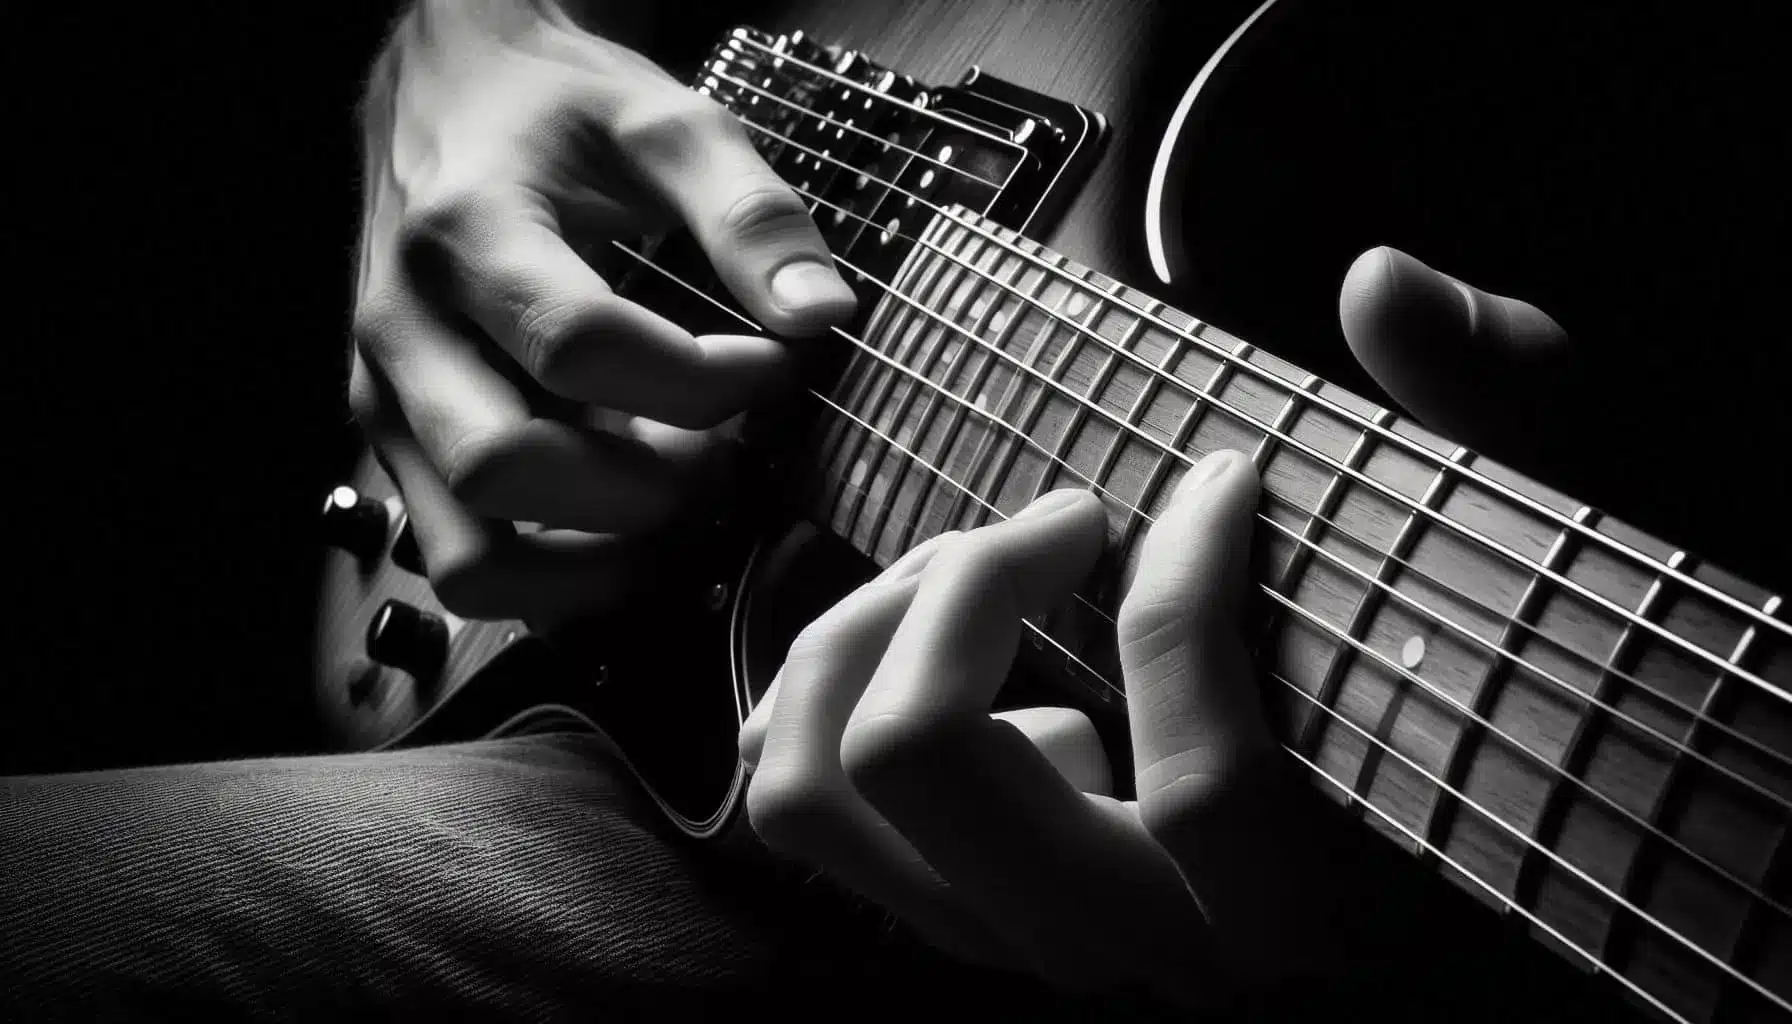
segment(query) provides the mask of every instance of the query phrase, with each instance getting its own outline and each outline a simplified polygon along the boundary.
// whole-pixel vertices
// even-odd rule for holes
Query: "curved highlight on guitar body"
[[[1254,38],[1252,31],[1279,0],[1266,0],[1243,21],[1201,67],[1171,115],[1154,160],[1147,186],[1145,209],[1145,238],[1148,258],[1154,273],[1163,284],[1171,285],[1186,271],[1188,261],[1182,238],[1175,225],[1180,221],[1181,199],[1187,185],[1187,174],[1194,146],[1194,136],[1201,120],[1195,108],[1214,92],[1216,78],[1243,59],[1247,37]],[[1284,1],[1279,5],[1284,12],[1290,5]]]

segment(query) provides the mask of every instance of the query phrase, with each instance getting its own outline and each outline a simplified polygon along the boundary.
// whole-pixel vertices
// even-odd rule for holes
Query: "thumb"
[[[678,213],[729,290],[753,316],[775,333],[791,336],[814,335],[851,316],[857,298],[840,275],[805,201],[759,155],[740,120],[712,100],[685,94],[672,104],[650,105],[636,118],[644,123],[623,135],[632,141],[624,151]]]
[[[1346,340],[1360,364],[1392,397],[1427,426],[1476,449],[1532,447],[1566,426],[1565,417],[1577,404],[1559,400],[1570,393],[1573,353],[1565,330],[1534,305],[1479,289],[1435,270],[1400,250],[1384,246],[1364,252],[1350,267],[1340,291],[1340,321]]]

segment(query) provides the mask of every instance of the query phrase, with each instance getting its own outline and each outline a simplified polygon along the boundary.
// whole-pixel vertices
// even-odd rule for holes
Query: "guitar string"
[[[1491,895],[1498,902],[1520,914],[1531,923],[1586,960],[1598,971],[1603,972],[1678,1024],[1693,1024],[1688,1018],[1671,1009],[1659,998],[1603,960],[1590,953],[1565,935],[1561,930],[1542,921],[1539,915],[1524,907],[1515,899],[1506,895],[1455,860],[1386,811],[1377,806],[1366,796],[1359,794],[1330,775],[1315,763],[1291,747],[1284,745],[1284,749],[1294,758],[1321,778],[1335,787],[1353,804],[1359,804],[1405,835],[1420,847],[1454,869],[1463,877]]]
[[[1532,913],[1525,907],[1521,906],[1520,902],[1515,898],[1509,897],[1500,891],[1481,879],[1476,875],[1460,864],[1442,850],[1428,841],[1423,837],[1419,836],[1396,821],[1392,821],[1391,816],[1374,805],[1365,798],[1359,798],[1353,789],[1349,789],[1336,780],[1313,764],[1291,746],[1284,743],[1279,746],[1308,766],[1308,768],[1313,768],[1320,773],[1333,785],[1339,785],[1339,787],[1361,802],[1367,807],[1386,820],[1388,820],[1395,825],[1400,825],[1400,829],[1407,833],[1419,846],[1423,846],[1442,861],[1450,866],[1472,881],[1476,881],[1478,885],[1485,889],[1506,906],[1517,911],[1526,918],[1543,929],[1562,942],[1586,959],[1596,967],[1601,968],[1626,985],[1632,986],[1642,995],[1651,1002],[1657,1002],[1655,998],[1644,992],[1625,977],[1620,974],[1612,967],[1593,954],[1584,949],[1564,936],[1555,929],[1549,925]],[[1708,950],[1704,949],[1686,938],[1664,922],[1661,922],[1639,907],[1634,906],[1627,900],[1623,897],[1619,897],[1612,891],[1593,879],[1574,864],[1564,861],[1563,857],[1552,850],[1536,839],[1532,839],[1524,834],[1520,830],[1512,829],[1511,825],[1506,825],[1502,821],[1498,821],[1495,815],[1488,812],[1472,800],[1468,800],[1465,796],[1460,796],[1455,790],[1445,786],[1441,780],[1437,780],[1421,769],[1418,770],[1427,778],[1433,778],[1435,782],[1445,789],[1450,789],[1450,793],[1457,794],[1460,803],[1464,803],[1464,805],[1468,805],[1488,818],[1492,818],[1503,827],[1510,830],[1526,843],[1551,859],[1552,859],[1577,875],[1585,882],[1589,884],[1615,902],[1615,904],[1619,904],[1639,918],[1652,925],[1656,925],[1656,929],[1662,933],[1667,934],[1668,938],[1672,938],[1705,959],[1706,959],[1718,967],[1748,986],[1755,988],[1771,1001],[1779,1002],[1778,997],[1756,983],[1751,978],[1737,972],[1723,961]],[[1001,511],[990,504],[980,497],[976,493],[960,482],[955,480],[951,475],[929,461],[920,456],[916,456],[898,445],[894,439],[884,438],[891,447],[899,448],[918,464],[930,472],[934,473],[943,481],[953,485],[964,493],[969,499],[974,500],[989,510],[993,515],[1000,516],[1005,520],[1006,516]],[[613,242],[616,247],[620,247],[640,259],[645,264],[649,265],[672,280],[681,283],[704,298],[708,299],[718,307],[728,312],[747,325],[753,326],[754,330],[763,330],[760,326],[756,325],[749,318],[736,315],[735,310],[731,310],[711,296],[696,289],[676,276],[676,274],[668,273],[663,267],[659,267],[643,256],[638,255],[638,253],[633,253],[633,249],[629,249],[618,242]],[[813,389],[806,389],[807,395],[813,395],[833,410],[849,420],[857,421],[858,425],[864,429],[876,431],[876,427],[874,427],[851,412],[847,411],[825,396]],[[1407,760],[1398,750],[1394,750],[1389,742],[1385,742],[1381,741],[1375,737],[1371,737],[1370,741],[1378,748],[1397,757],[1402,760]],[[1021,624],[1034,631],[1034,635],[1050,638],[1050,633],[1041,628],[1029,620],[1025,619],[1021,619]],[[1299,690],[1299,687],[1286,678],[1275,673],[1269,673],[1283,683],[1296,690],[1305,696],[1305,690]],[[1340,712],[1324,707],[1324,705],[1318,705],[1316,700],[1315,705],[1322,708],[1322,710],[1339,721],[1346,721]],[[1330,626],[1321,622],[1321,629],[1330,629]],[[1111,689],[1118,689],[1118,687],[1113,687],[1113,683],[1107,683]],[[1063,646],[1056,645],[1054,639],[1054,646],[1059,646],[1059,649],[1063,649]],[[1272,597],[1276,597],[1276,593],[1271,592]],[[1341,635],[1338,636],[1341,638],[1349,638]],[[1785,1002],[1781,1002],[1781,1006],[1785,1006]],[[1788,1006],[1788,1010],[1792,1010],[1792,1006]],[[1125,690],[1120,690],[1123,695]],[[844,335],[844,332],[839,333]],[[1667,1008],[1662,1009],[1667,1011]],[[1667,1012],[1672,1014],[1672,1011]]]
[[[970,181],[998,190],[1004,186],[946,161],[903,145],[895,140],[895,133],[890,137],[880,136],[857,127],[853,118],[842,122],[816,111],[810,110],[742,79],[737,79],[723,71],[715,70],[705,75],[707,81],[726,81],[836,127],[836,138],[842,137],[842,133],[848,131],[871,140],[877,144],[898,150]]]
[[[1788,917],[1787,909],[1755,887],[1709,859],[1686,846],[1678,838],[1668,834],[1578,777],[1558,766],[1510,735],[1493,723],[1427,681],[1407,671],[1334,626],[1311,614],[1267,586],[1257,584],[1267,595],[1307,618],[1321,631],[1347,642],[1417,684],[1423,689],[1448,703],[1491,734],[1505,741],[1530,760],[1534,761],[1551,774],[1581,789],[1612,810],[1631,821],[1653,838],[1671,847],[1760,902]],[[845,418],[878,437],[913,463],[933,473],[997,516],[1007,518],[999,509],[950,475],[947,471],[906,447],[871,424],[814,390],[806,389],[808,393]],[[618,243],[612,243],[646,265],[708,301],[756,330],[764,331],[760,326],[656,263]],[[993,421],[1001,424],[1019,440],[1039,446],[1013,426],[982,410],[977,410]],[[1501,822],[1502,826],[1518,835],[1547,856],[1560,861],[1559,856],[1537,841],[1530,840],[1513,827]],[[1074,597],[1111,625],[1115,625],[1115,620],[1079,593],[1072,593]],[[1125,691],[1078,659],[1078,663],[1125,700]],[[1116,501],[1153,524],[1155,519],[1111,492],[1106,492]],[[1648,915],[1591,880],[1587,879],[1644,919],[1649,919]],[[1028,627],[1038,634],[1050,638],[1058,649],[1069,652],[1043,629],[1028,622]],[[875,349],[842,331],[838,333],[876,355]],[[1058,462],[1071,472],[1088,479],[1076,469],[1047,452],[1047,456]],[[1404,760],[1409,760],[1378,739],[1375,743]],[[1342,714],[1327,708],[1328,713],[1343,721]],[[1448,788],[1442,780],[1428,774],[1428,778]],[[948,392],[940,392],[962,403],[963,399]],[[1098,482],[1088,480],[1093,486],[1106,491]],[[1477,804],[1475,810],[1493,816]],[[1578,873],[1580,868],[1564,864]],[[1468,800],[1451,789],[1461,800]]]
[[[1332,520],[1292,499],[1266,490],[1268,496],[1302,514],[1326,523],[1345,537],[1371,552],[1406,567],[1439,587],[1445,592],[1543,639],[1583,663],[1630,684],[1638,690],[1768,758],[1792,768],[1792,758],[1732,726],[1711,717],[1702,709],[1686,704],[1605,660],[1600,660],[1550,636],[1547,632],[1521,619],[1512,617],[1461,590],[1418,569],[1405,559],[1390,552],[1384,552],[1368,541],[1344,530]],[[1372,577],[1328,552],[1324,552],[1328,558],[1477,644],[1528,669],[1576,699],[1588,702],[1620,720],[1646,732],[1678,752],[1688,753],[1770,799],[1779,800],[1776,796],[1666,735],[1625,714],[1599,698],[1548,672],[1434,610],[1395,590],[1386,582]],[[996,280],[962,256],[951,254],[947,250],[911,236],[899,235],[904,239],[923,245],[950,260],[953,266],[971,270],[985,285]],[[876,228],[875,222],[799,188],[799,193]],[[871,347],[866,347],[866,352],[911,376],[915,372]],[[960,332],[983,347],[1001,353],[1000,349],[977,336],[975,332],[959,327]],[[839,260],[843,265],[894,294],[899,294],[852,264]],[[943,391],[963,404],[963,399],[922,376],[921,383]],[[1264,521],[1284,532],[1289,532],[1286,527],[1259,514]],[[1005,423],[1006,428],[1025,437],[1025,432]],[[1312,545],[1311,541],[1296,537],[1301,543]],[[856,344],[858,340],[845,336]]]
[[[1752,683],[1769,695],[1792,703],[1792,695],[1779,690],[1775,685],[1730,661],[1615,603],[1569,578],[1508,548],[1504,545],[1357,470],[1339,463],[1250,414],[1226,405],[1208,390],[1167,374],[1135,354],[1115,347],[1107,339],[1031,298],[1005,282],[993,281],[1000,287],[1021,297],[1024,303],[1069,326],[1078,333],[1149,371],[1154,378],[1172,382],[1190,393],[1202,396],[1234,417],[1309,455],[1323,464],[1368,485],[1388,497],[1441,524],[1520,567],[1556,582],[1561,588],[1578,594],[1634,624],[1642,626],[1723,672]],[[875,176],[861,175],[904,194],[983,237],[1031,259],[1042,267],[1083,289],[1093,291],[1091,283],[988,234],[978,226],[958,216],[957,212],[937,206]],[[1135,427],[1080,396],[1062,393],[1096,409],[1135,436],[1146,437]],[[748,119],[741,118],[748,126],[810,152],[814,151]],[[1197,343],[1213,352],[1225,350],[1185,332],[1178,332],[1178,336]],[[1239,365],[1251,366],[1258,376],[1272,380],[1268,373],[1233,354],[1227,357]],[[1288,388],[1291,400],[1296,393],[1309,400],[1318,400],[1320,396],[1304,389]],[[1103,295],[1113,305],[1135,312],[1142,312],[1110,295]],[[815,153],[818,158],[848,169],[857,169],[841,161]],[[1480,474],[1467,471],[1462,475],[1471,480],[1481,479]],[[1156,316],[1144,312],[1140,318],[1162,323]],[[1778,623],[1761,612],[1750,609],[1765,621]],[[1389,436],[1396,436],[1378,424],[1376,430]],[[913,303],[907,296],[892,292],[901,301]],[[1463,469],[1453,458],[1446,461],[1447,465]],[[1048,381],[1054,390],[1064,390],[1054,381]],[[937,317],[932,311],[923,309],[924,313]],[[1278,381],[1278,386],[1287,388],[1286,382]],[[959,329],[941,318],[941,322]],[[900,232],[889,231],[893,237]]]
[[[831,80],[846,89],[862,92],[874,100],[879,100],[901,109],[1020,152],[1024,156],[1029,155],[1024,145],[953,118],[947,117],[935,110],[887,94],[795,56],[752,39],[741,28],[731,32],[731,39],[751,46],[773,57],[804,68],[820,76]],[[793,35],[792,41],[801,41]],[[724,48],[722,53],[730,53]]]
[[[1332,717],[1367,737],[1374,746],[1404,762],[1437,787],[1455,798],[1458,804],[1474,810],[1517,838],[1525,845],[1553,861],[1629,913],[1655,926],[1659,931],[1788,1011],[1792,1011],[1792,1006],[1718,956],[1683,935],[1673,927],[1649,914],[1624,896],[1594,878],[1591,874],[1538,840],[1484,808],[1476,801],[1414,762],[1395,748],[1390,741],[1383,741],[1349,722],[1341,713],[1327,708]],[[991,514],[1004,521],[1010,518],[965,485],[960,483],[939,467],[909,452],[909,457],[989,510]],[[1269,588],[1260,584],[1265,593],[1291,609],[1304,615],[1323,629],[1330,630],[1340,639],[1355,642],[1353,638],[1336,629]],[[816,396],[841,415],[853,420],[865,429],[876,432],[876,428],[813,390],[807,392]],[[1484,729],[1505,739],[1543,764],[1549,764],[1484,719],[1475,716]],[[1364,645],[1355,644],[1365,653],[1375,656],[1375,652]],[[1456,703],[1438,690],[1427,686],[1436,695]],[[1471,710],[1457,703],[1458,709],[1473,717]],[[1562,778],[1573,779],[1567,772],[1560,772]],[[1317,707],[1326,707],[1315,699],[1310,698]],[[896,442],[881,434],[890,445]],[[1296,690],[1305,696],[1305,691],[1296,686]],[[1752,892],[1751,888],[1743,883],[1743,888]],[[1665,833],[1658,833],[1660,838],[1667,838]]]
[[[1406,833],[1420,845],[1428,847],[1431,846],[1423,838],[1413,833],[1398,822],[1395,821],[1384,812],[1365,799],[1356,795],[1353,791],[1339,784],[1336,780],[1331,778],[1330,776],[1317,766],[1308,761],[1297,752],[1290,749],[1290,753],[1305,764],[1310,768],[1335,785],[1339,785],[1339,788],[1345,792],[1346,796],[1357,802],[1363,803],[1365,807],[1388,821],[1397,828]],[[1513,906],[1518,909],[1535,923],[1556,935],[1557,938],[1566,941],[1564,936],[1545,925],[1527,912],[1522,907],[1518,907],[1509,900],[1504,900],[1504,896],[1496,890],[1482,882],[1478,879],[1474,877],[1472,873],[1464,871],[1465,876],[1470,878],[1487,889],[1490,893],[1503,900],[1510,906]],[[1677,1019],[1683,1019],[1671,1011],[1645,992],[1636,988],[1636,986],[1620,975],[1618,975],[1608,967],[1606,969],[1621,981],[1635,990],[1646,999],[1650,1002]],[[1599,534],[1589,532],[1588,535],[1611,545],[1624,551],[1632,557],[1640,561],[1648,562],[1653,560],[1644,558],[1644,557],[1637,553],[1629,551],[1623,546],[1617,544],[1610,539]],[[1725,603],[1731,603],[1741,611],[1748,613],[1752,613],[1758,616],[1760,613],[1756,612],[1756,610],[1746,605],[1731,601]],[[794,62],[804,66],[810,67],[810,69],[821,73],[827,74],[820,69],[807,64],[799,59],[791,58]],[[1776,626],[1780,625],[1777,621],[1763,618],[1762,621]],[[1582,950],[1580,950],[1571,942],[1566,943],[1572,948],[1574,948],[1584,956],[1588,955]],[[1438,854],[1440,858],[1448,862],[1449,858],[1433,848],[1433,852]],[[1588,957],[1589,960],[1598,965],[1603,967],[1604,965],[1600,963],[1596,957]],[[1699,581],[1692,580],[1689,578],[1683,578],[1683,582],[1691,584],[1697,584]],[[1711,596],[1716,596],[1721,599],[1729,597],[1727,595],[1717,594],[1715,593]],[[848,85],[856,85],[856,83],[845,82],[846,80],[841,79],[837,79]],[[1701,653],[1710,653],[1708,652],[1704,652],[1700,649],[1695,647],[1693,649]],[[1660,568],[1662,568],[1672,572],[1671,567],[1663,566]],[[1766,993],[1763,989],[1763,994],[1765,994],[1772,998],[1771,993]],[[999,244],[1003,244],[1000,239],[994,239]],[[964,127],[952,122],[948,122],[954,124],[955,127]],[[919,110],[920,108],[909,107],[909,109],[915,110]],[[1307,696],[1304,691],[1300,691],[1303,697]],[[818,394],[816,397],[825,399],[825,397]],[[1452,864],[1458,868],[1458,870],[1462,870],[1460,866]],[[1088,282],[1079,282],[1085,286]],[[1679,639],[1676,637],[1672,637],[1670,634],[1670,639]],[[1675,573],[1672,575],[1678,576],[1681,574]],[[1124,305],[1131,305],[1127,303],[1121,303]],[[1743,981],[1748,981],[1749,979],[1744,978]],[[754,43],[752,44],[758,46],[760,44]],[[1473,476],[1477,476],[1480,474],[1473,474]],[[1726,965],[1721,965],[1721,961],[1719,966],[1728,966]],[[1176,330],[1172,326],[1171,330]],[[1780,1005],[1784,1006],[1786,1004],[1782,1003]],[[1774,1001],[1778,1002],[1777,997]],[[828,77],[837,77],[831,75]],[[1439,468],[1448,468],[1446,466]],[[764,47],[760,47],[761,49],[765,49]],[[704,298],[708,298],[707,294]],[[993,507],[991,511],[995,511]],[[1564,520],[1565,524],[1568,521]],[[839,161],[832,161],[837,163]],[[748,42],[752,42],[750,39]],[[980,230],[978,233],[982,233]],[[1181,333],[1179,330],[1177,333]],[[1573,525],[1579,525],[1578,523]],[[1399,756],[1396,752],[1396,756]],[[844,410],[839,411],[844,412]]]
[[[1440,456],[1433,450],[1389,429],[1339,405],[1324,396],[1308,393],[1305,398],[1358,425],[1368,432],[1373,432],[1385,441],[1390,441],[1399,447],[1407,448],[1411,454],[1431,463],[1436,463],[1440,473],[1452,470],[1464,479],[1475,482],[1517,504],[1560,525],[1565,529],[1570,529],[1624,556],[1647,568],[1659,576],[1667,576],[1711,599],[1728,606],[1760,626],[1767,626],[1785,637],[1792,638],[1792,625],[1777,619],[1748,603],[1723,592],[1699,579],[1685,574],[1665,562],[1644,554],[1623,542],[1589,527],[1571,516],[1567,516],[1526,495],[1513,490],[1501,482],[1496,481],[1473,469],[1453,461],[1452,457]],[[817,160],[827,160],[842,168],[865,174],[867,178],[898,194],[909,195],[910,199],[946,216],[960,222],[986,239],[1007,249],[1016,255],[1037,265],[1046,273],[1060,276],[1074,287],[1088,287],[1088,282],[1083,282],[1060,267],[1054,267],[1034,253],[1027,251],[977,224],[957,216],[952,211],[937,205],[893,183],[873,176],[864,170],[829,156],[822,156],[804,145],[757,124],[750,119],[737,115],[747,126],[756,127],[765,133],[813,154]],[[1247,359],[1241,359],[1234,353],[1203,339],[1156,316],[1144,308],[1138,307],[1126,299],[1115,296],[1109,296],[1115,305],[1141,317],[1189,341],[1234,364],[1274,386],[1289,390],[1292,397],[1292,390],[1285,381]],[[864,91],[872,97],[881,97],[904,109],[919,109],[884,95],[843,77],[834,74],[798,57],[781,54],[786,57],[788,62],[832,79]],[[1528,562],[1517,552],[1509,551],[1490,538],[1485,538],[1445,516],[1435,516],[1431,518],[1439,518],[1439,522],[1449,525],[1461,533],[1494,551],[1504,554],[1508,559],[1522,564]],[[1660,628],[1648,620],[1638,620],[1640,624],[1679,645],[1685,647],[1697,655],[1705,656],[1721,667],[1724,667],[1724,662],[1720,662],[1719,656],[1665,629]],[[1792,701],[1792,694],[1787,694],[1770,683],[1739,669],[1735,673],[1781,699]],[[1611,612],[1627,617],[1628,611],[1608,602],[1600,595],[1586,592],[1586,596],[1601,604]],[[1570,586],[1579,590],[1579,586],[1564,577],[1555,577],[1550,570],[1543,570],[1547,576],[1552,577],[1557,585]],[[965,128],[959,122],[934,115],[935,119],[954,127]],[[769,52],[769,48],[737,34],[737,38]],[[1389,491],[1386,496],[1398,500],[1407,500],[1404,495],[1398,495],[1398,491]],[[1236,412],[1240,418],[1251,420],[1256,427],[1263,427],[1262,423],[1258,423],[1243,412]],[[1196,389],[1192,385],[1177,378],[1171,378],[1178,386]],[[1378,481],[1365,481],[1378,490],[1383,490]],[[1142,362],[1141,366],[1151,373],[1156,373],[1156,369]],[[1331,461],[1315,452],[1309,452],[1323,461]],[[814,111],[808,111],[808,117],[817,117]],[[749,88],[759,91],[749,84]],[[1430,513],[1430,509],[1425,509],[1426,513]]]

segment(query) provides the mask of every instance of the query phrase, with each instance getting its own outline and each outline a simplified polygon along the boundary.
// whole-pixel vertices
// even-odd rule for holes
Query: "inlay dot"
[[[1409,638],[1403,646],[1401,654],[1402,665],[1409,669],[1416,668],[1422,661],[1426,653],[1426,646],[1422,637],[1416,635]]]
[[[862,189],[866,187],[869,182],[869,178],[868,175],[861,173],[856,179],[855,184],[855,188]]]
[[[836,225],[842,224],[846,216],[846,211],[842,208],[836,208],[833,215],[833,220]]]
[[[923,172],[919,180],[920,187],[925,188],[931,185],[935,177],[934,171],[930,169]]]
[[[900,225],[899,218],[892,218],[880,237],[880,243],[887,244],[894,235],[898,232]]]
[[[942,162],[949,161],[954,153],[953,147],[949,145],[941,146],[938,155],[938,160]]]
[[[1089,301],[1085,293],[1073,290],[1070,295],[1066,304],[1066,312],[1070,315],[1075,316],[1080,314],[1087,308]]]
[[[990,329],[993,333],[1001,331],[1005,324],[1007,319],[1005,311],[1001,310],[997,310],[990,318]]]
[[[850,484],[855,487],[861,486],[869,473],[869,467],[866,460],[860,459],[854,463],[850,476]]]

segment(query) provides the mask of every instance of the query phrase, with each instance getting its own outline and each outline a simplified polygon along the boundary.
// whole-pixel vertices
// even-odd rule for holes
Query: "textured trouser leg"
[[[822,1009],[845,997],[873,1010],[926,1004],[974,980],[984,1000],[1015,1010],[1041,996],[1026,986],[949,968],[825,885],[735,843],[732,848],[684,841],[659,822],[649,803],[593,736],[561,734],[372,754],[257,760],[0,780],[0,1019],[239,1016],[306,1019],[411,1016],[427,1010],[480,1019],[655,1018],[730,1004],[773,1010]]]

